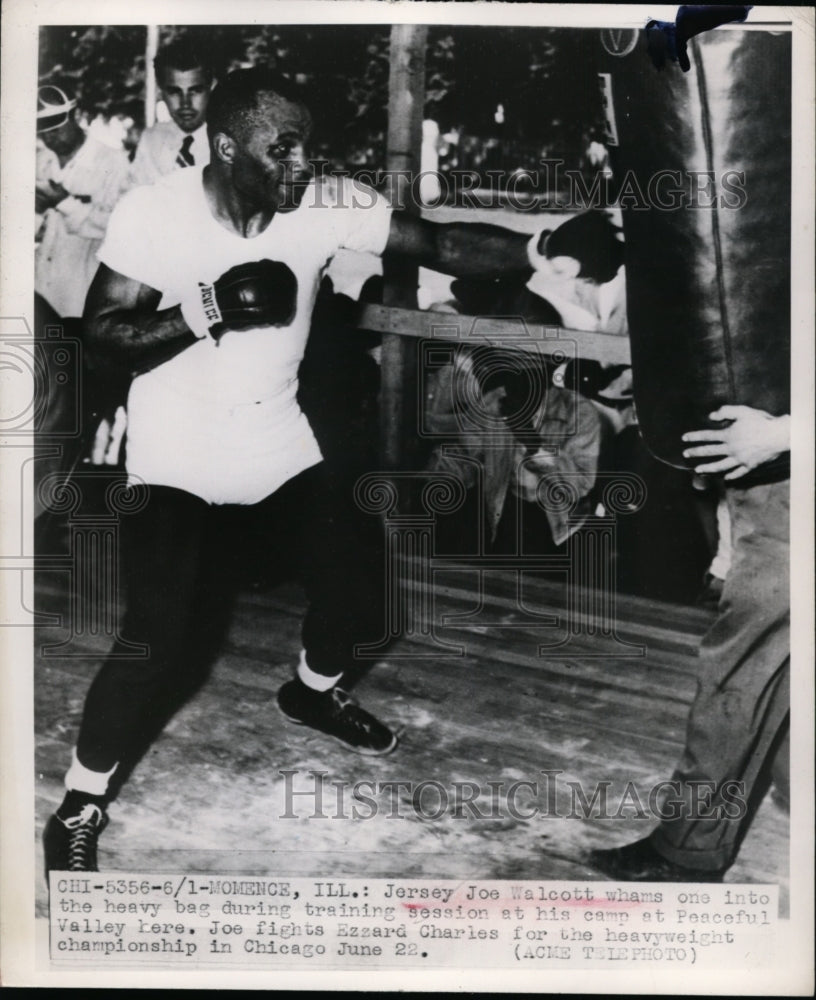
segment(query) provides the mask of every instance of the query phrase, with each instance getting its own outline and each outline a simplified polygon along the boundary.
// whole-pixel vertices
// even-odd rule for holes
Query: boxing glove
[[[284,326],[290,323],[295,314],[297,295],[297,279],[292,270],[284,263],[265,259],[260,261],[243,263],[230,269],[211,285],[199,281],[197,290],[181,305],[182,315],[193,333],[200,338],[210,335],[217,343],[226,331],[267,326]]]

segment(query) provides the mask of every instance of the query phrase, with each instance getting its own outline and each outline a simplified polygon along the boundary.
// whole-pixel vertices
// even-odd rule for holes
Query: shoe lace
[[[336,687],[331,690],[332,700],[338,715],[342,715],[345,721],[360,730],[367,732],[370,728],[367,722],[367,715],[359,707],[355,700],[343,689]]]
[[[344,690],[338,687],[331,688],[332,699],[339,709],[343,709],[348,706],[356,706],[356,704],[350,695]]]
[[[68,871],[83,871],[95,864],[95,851],[98,834],[104,818],[102,811],[96,804],[88,803],[78,814],[63,821],[66,828],[70,833],[68,847]]]

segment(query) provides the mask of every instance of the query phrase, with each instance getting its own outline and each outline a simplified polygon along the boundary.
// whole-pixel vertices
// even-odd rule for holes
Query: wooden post
[[[157,53],[159,34],[159,25],[147,25],[145,57],[145,126],[150,127],[155,123],[156,111],[156,84],[153,61]]]
[[[420,172],[423,115],[425,99],[425,53],[428,27],[414,24],[397,24],[392,27],[390,46],[389,108],[386,166],[391,182],[391,196],[395,206],[419,215],[418,185],[413,182]],[[416,345],[406,338],[385,334],[382,343],[381,392],[381,456],[386,469],[398,469],[404,464],[407,432],[416,424]],[[417,267],[403,262],[386,260],[384,264],[384,304],[405,308],[417,308]]]

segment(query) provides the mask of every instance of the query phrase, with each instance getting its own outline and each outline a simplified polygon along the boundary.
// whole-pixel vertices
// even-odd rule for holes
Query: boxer
[[[529,268],[538,261],[540,240],[489,225],[433,224],[391,209],[376,192],[346,179],[312,178],[306,157],[312,119],[293,84],[259,67],[233,72],[215,87],[208,106],[209,165],[181,170],[124,196],[112,217],[85,310],[88,349],[102,362],[132,373],[126,466],[133,492],[132,514],[123,518],[123,571],[127,587],[127,606],[119,640],[89,689],[62,803],[45,828],[46,870],[97,870],[97,839],[107,822],[106,806],[129,768],[192,685],[199,683],[228,607],[226,584],[251,548],[262,550],[274,528],[298,539],[301,578],[310,604],[303,625],[303,647],[294,677],[278,691],[277,706],[288,720],[318,730],[359,754],[388,754],[398,742],[390,728],[355,703],[338,684],[355,662],[355,645],[379,641],[385,630],[380,539],[324,462],[310,426],[297,403],[297,378],[321,273],[337,249],[400,254],[418,264],[456,275],[499,275]]]

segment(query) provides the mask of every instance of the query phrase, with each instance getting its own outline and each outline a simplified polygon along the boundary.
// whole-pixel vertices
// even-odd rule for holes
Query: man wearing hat
[[[97,268],[96,252],[105,234],[110,213],[127,185],[128,162],[125,153],[108,147],[86,134],[76,120],[76,96],[68,85],[47,84],[39,88],[37,116],[36,205],[38,239],[35,258],[35,289],[61,317],[78,317],[82,315],[86,294]]]
[[[154,183],[162,177],[180,168],[207,164],[210,158],[206,124],[206,114],[214,78],[213,72],[197,49],[188,40],[178,39],[161,49],[154,60],[154,71],[161,94],[170,116],[170,121],[156,123],[142,134],[131,168],[130,184],[134,186]]]

